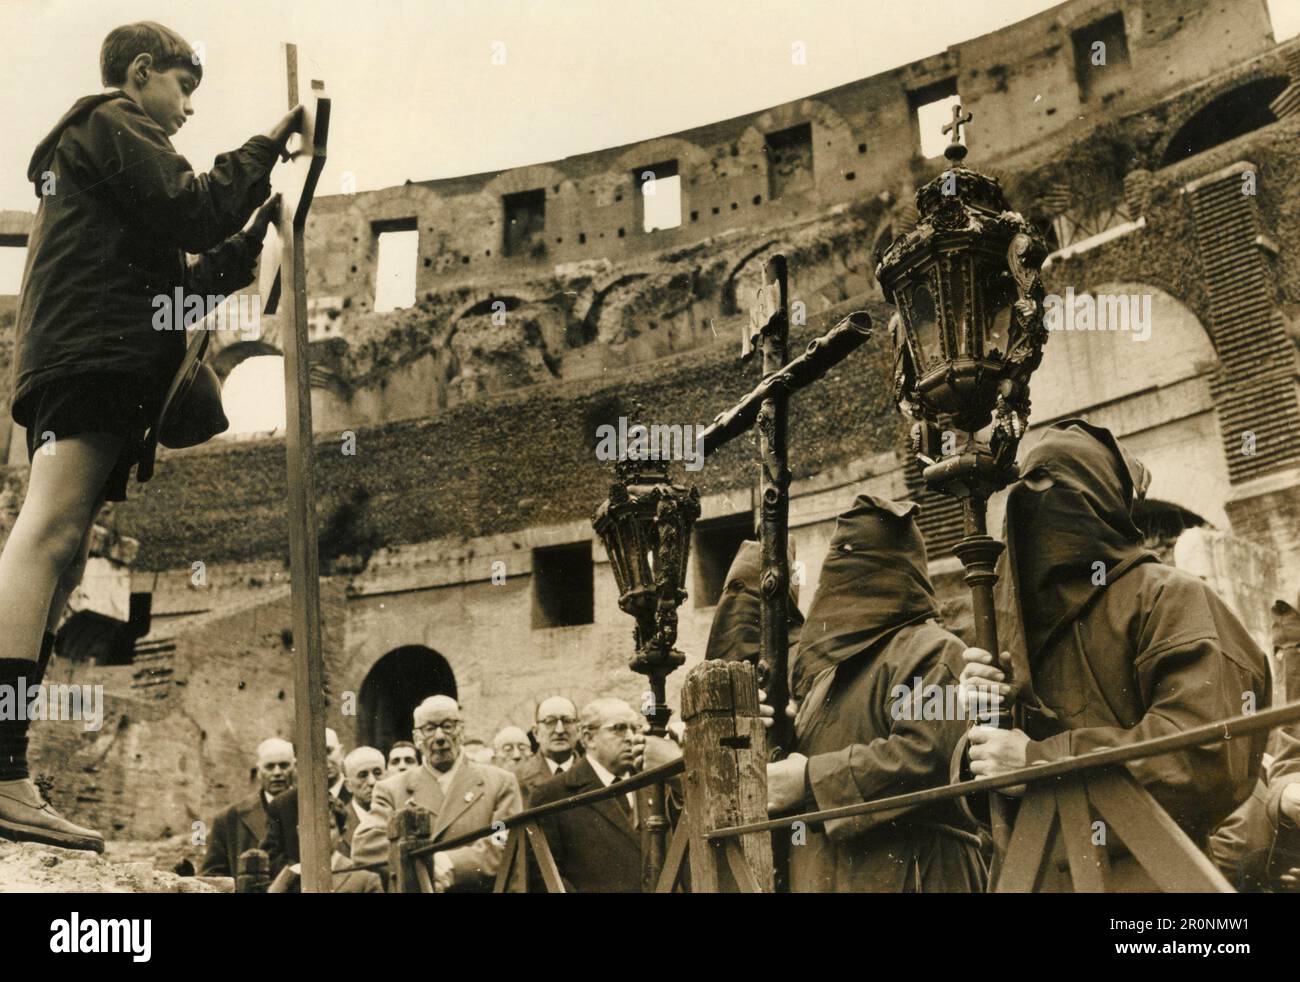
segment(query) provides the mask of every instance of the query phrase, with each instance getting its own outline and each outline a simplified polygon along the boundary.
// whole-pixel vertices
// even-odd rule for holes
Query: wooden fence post
[[[684,750],[685,820],[690,822],[691,891],[696,892],[773,892],[774,884],[771,839],[765,832],[712,843],[704,839],[704,834],[715,829],[763,821],[767,818],[766,736],[759,712],[754,668],[748,663],[713,660],[700,663],[687,674],[681,694],[682,717],[687,728]]]
[[[420,879],[415,866],[424,859],[410,857],[410,849],[432,838],[432,817],[430,812],[417,808],[402,808],[391,816],[388,823],[389,863],[392,893],[422,893]]]
[[[237,874],[235,880],[235,893],[266,893],[270,882],[270,862],[268,853],[259,849],[249,849],[239,855],[237,862]]]

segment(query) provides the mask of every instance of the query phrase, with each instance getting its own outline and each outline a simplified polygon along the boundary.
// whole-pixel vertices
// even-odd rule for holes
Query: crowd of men
[[[1076,419],[1052,425],[1029,451],[1008,497],[996,597],[1000,654],[969,647],[942,624],[914,504],[862,495],[838,520],[806,621],[791,602],[790,685],[794,751],[768,766],[768,813],[789,815],[893,796],[1172,734],[1272,705],[1277,681],[1264,652],[1211,587],[1146,550],[1135,516],[1150,475],[1107,430]],[[412,742],[343,752],[334,732],[328,733],[330,798],[336,819],[335,890],[383,890],[388,818],[398,809],[417,806],[431,812],[433,837],[449,841],[534,807],[604,787],[680,753],[675,742],[646,736],[643,719],[621,699],[599,698],[581,708],[559,694],[540,701],[530,728],[507,726],[488,745],[466,739],[460,705],[441,694],[424,700],[414,711]],[[1132,762],[1130,774],[1239,890],[1300,890],[1300,724]],[[978,801],[966,799],[815,824],[789,851],[788,885],[794,891],[977,892],[987,888],[991,838]],[[634,794],[548,814],[539,823],[567,891],[630,892],[641,889],[640,823]],[[231,875],[242,850],[263,847],[281,881],[290,881],[298,852],[292,746],[273,738],[258,747],[258,793],[233,805],[213,822],[203,873]],[[705,658],[754,661],[759,653],[760,566],[758,543],[746,542],[736,556],[717,607]],[[433,854],[432,884],[437,892],[490,891],[502,859],[504,839],[491,835]],[[1274,649],[1292,702],[1300,698],[1300,612],[1281,600],[1275,606]],[[1116,835],[1106,845],[1112,890],[1146,890],[1156,885]],[[1058,834],[1040,888],[1069,889],[1067,845]],[[973,721],[965,707],[1012,712],[1010,729]],[[957,692],[932,711],[915,712],[921,693]],[[1005,791],[1005,805],[1013,811],[1024,786]]]
[[[434,839],[451,839],[511,817],[526,808],[608,785],[629,775],[646,757],[645,721],[624,701],[608,698],[593,700],[579,712],[570,699],[557,695],[540,701],[530,730],[511,725],[497,732],[490,746],[465,738],[465,722],[456,699],[440,694],[424,700],[413,712],[413,742],[396,741],[385,753],[365,745],[344,754],[336,731],[326,729],[328,798],[334,819],[332,862],[335,892],[379,892],[385,888],[388,820],[396,809],[419,806],[431,813]],[[257,748],[257,791],[227,808],[210,823],[201,875],[234,876],[241,853],[254,848],[267,852],[275,893],[295,889],[299,859],[294,747],[283,739],[269,738]],[[569,890],[630,892],[640,888],[640,848],[633,794],[587,808],[579,817],[564,814],[546,822],[546,835]],[[501,857],[501,837],[488,836],[462,847],[434,853],[433,884],[437,892],[480,892],[492,889]],[[651,754],[657,763],[678,753],[670,741],[660,740]]]

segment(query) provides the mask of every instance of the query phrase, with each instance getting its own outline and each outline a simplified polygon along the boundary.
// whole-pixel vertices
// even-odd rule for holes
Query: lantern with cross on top
[[[1015,455],[1029,419],[1029,378],[1040,362],[1047,332],[1044,322],[1044,291],[1038,271],[1047,254],[1047,245],[1022,216],[1011,210],[996,180],[962,165],[968,148],[960,142],[961,130],[974,116],[957,105],[943,132],[952,134],[944,153],[950,167],[916,192],[919,219],[914,229],[896,238],[881,256],[875,273],[886,298],[898,308],[894,321],[894,399],[901,412],[914,420],[910,442],[928,489],[960,500],[965,534],[952,550],[960,558],[971,594],[976,646],[998,653],[993,591],[1002,543],[986,533],[987,498],[1017,478]],[[1010,832],[999,801],[991,802],[997,854],[1004,853]],[[1010,712],[987,715],[982,721],[1009,728]]]
[[[944,153],[950,167],[916,192],[919,221],[914,229],[898,237],[881,256],[876,273],[887,300],[896,305],[894,399],[902,412],[914,420],[911,441],[928,488],[961,500],[966,534],[954,550],[962,561],[974,596],[976,644],[997,651],[992,602],[995,561],[1003,546],[985,533],[986,498],[1016,478],[1015,453],[1029,421],[1029,378],[1039,364],[1047,334],[1044,322],[1044,290],[1038,273],[1048,247],[1023,217],[1011,210],[996,180],[962,165],[968,149],[960,142],[961,130],[974,116],[957,105],[943,132],[952,134]]]

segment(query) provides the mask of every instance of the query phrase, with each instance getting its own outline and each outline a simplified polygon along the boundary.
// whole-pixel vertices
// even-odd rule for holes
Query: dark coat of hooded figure
[[[821,810],[946,785],[951,758],[966,728],[958,713],[917,711],[922,693],[955,693],[965,644],[938,624],[934,590],[928,578],[924,541],[913,518],[918,506],[859,495],[852,508],[839,517],[792,666],[791,691],[801,703],[796,723],[796,751],[807,756],[808,806]],[[982,892],[987,874],[975,829],[952,802],[837,820],[807,830],[806,843],[791,847],[791,890],[799,892]],[[936,711],[955,700],[929,700]]]
[[[1176,733],[1269,705],[1271,686],[1265,655],[1219,596],[1196,576],[1164,564],[1144,547],[1132,513],[1149,484],[1149,474],[1105,429],[1074,418],[1052,425],[1028,453],[1007,499],[1004,555],[999,559],[996,597],[1000,646],[1012,656],[1018,726],[1030,739],[1025,751],[1027,764],[1045,762]],[[1132,762],[1128,769],[1200,848],[1210,832],[1252,793],[1267,737],[1262,733]],[[1150,889],[1154,886],[1117,843],[1111,842],[1113,889]],[[1060,888],[1066,866],[1063,853],[1046,871],[1043,889]]]

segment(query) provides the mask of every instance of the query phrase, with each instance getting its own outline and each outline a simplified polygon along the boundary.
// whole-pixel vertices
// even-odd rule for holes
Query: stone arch
[[[485,186],[482,193],[496,199],[504,195],[541,188],[545,190],[548,200],[557,193],[562,193],[573,183],[561,170],[550,164],[537,164],[507,170],[494,178]],[[558,185],[560,192],[553,191]]]
[[[750,127],[762,134],[778,131],[803,122],[812,122],[818,128],[848,138],[853,136],[852,126],[836,111],[826,104],[816,99],[808,98],[774,107],[761,114]],[[817,159],[816,142],[814,142],[814,166]]]
[[[209,357],[208,362],[220,379],[224,382],[238,365],[249,358],[261,356],[282,356],[283,352],[278,348],[264,341],[236,341],[221,348],[216,354]]]
[[[357,710],[357,745],[374,746],[386,754],[392,743],[398,740],[410,740],[414,708],[428,696],[442,694],[457,698],[457,685],[454,673],[448,661],[438,652],[423,645],[404,645],[391,650],[372,665],[360,687]]]
[[[1156,387],[1166,386],[1203,373],[1205,366],[1217,358],[1210,334],[1191,309],[1166,291],[1146,282],[1106,282],[1082,285],[1075,297],[1108,295],[1151,299],[1150,340],[1140,341],[1136,331],[1052,330],[1044,350],[1043,362],[1031,381],[1033,396],[1032,425],[1077,414]]]
[[[1052,331],[1044,348],[1042,364],[1031,379],[1031,430],[1021,450],[1030,448],[1045,424],[1068,417],[1082,417],[1113,429],[1128,448],[1148,466],[1153,479],[1148,494],[1153,501],[1164,501],[1222,528],[1228,524],[1223,506],[1231,491],[1215,407],[1205,378],[1217,360],[1207,328],[1183,302],[1155,285],[1139,282],[1102,282],[1079,287],[1078,294],[1150,298],[1149,340],[1141,341],[1135,330]]]
[[[1213,87],[1194,103],[1167,124],[1170,136],[1157,148],[1158,167],[1167,167],[1278,120],[1268,105],[1292,82],[1288,76],[1262,68],[1246,75]]]
[[[748,308],[742,308],[738,293],[738,282],[744,275],[746,269],[752,261],[778,246],[779,240],[771,239],[743,254],[730,269],[723,284],[721,306],[722,313],[729,316],[745,313]],[[752,291],[747,291],[747,296],[753,296]],[[759,276],[761,286],[761,272]]]
[[[688,167],[702,169],[708,166],[709,155],[697,144],[676,136],[665,136],[637,144],[621,154],[616,158],[615,165],[622,173],[631,173],[634,168],[672,159],[677,160],[679,173],[689,177]]]
[[[649,274],[644,271],[630,271],[625,269],[605,279],[604,283],[598,282],[591,286],[591,298],[581,316],[576,316],[576,310],[570,337],[570,347],[580,347],[595,341],[599,335],[599,323],[605,302],[612,293],[646,278]]]
[[[691,178],[705,174],[709,167],[709,154],[697,144],[676,136],[664,136],[635,145],[616,157],[615,166],[623,178],[631,174],[637,206],[638,224],[644,219],[644,205],[640,191],[641,181],[633,172],[639,168],[670,160],[676,161],[680,190],[680,209],[683,216],[690,212]]]
[[[409,183],[365,193],[365,207],[361,217],[368,223],[382,222],[414,217],[420,222],[436,213],[443,211],[447,206],[441,195],[424,185]]]
[[[546,299],[546,295],[539,291],[512,286],[509,294],[488,290],[473,290],[467,299],[456,308],[448,319],[449,324],[454,324],[467,316],[474,316],[478,314],[488,314],[492,312],[492,303],[497,300],[505,301],[508,310],[512,310],[525,303],[533,303]]]

